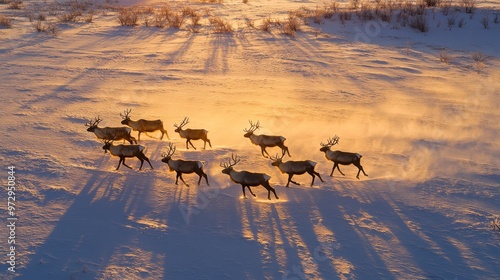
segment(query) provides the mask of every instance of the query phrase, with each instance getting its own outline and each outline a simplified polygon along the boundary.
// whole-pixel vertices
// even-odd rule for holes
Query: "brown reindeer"
[[[222,173],[229,175],[232,181],[238,184],[241,184],[244,197],[246,199],[245,187],[247,187],[251,194],[255,197],[256,196],[249,187],[252,187],[262,185],[268,192],[268,198],[270,201],[270,193],[273,192],[276,199],[279,199],[274,189],[270,186],[269,182],[270,176],[266,174],[260,173],[254,173],[246,171],[236,171],[232,168],[241,160],[236,156],[232,155],[231,159],[227,162],[222,163],[219,165],[223,168]]]
[[[141,170],[143,165],[144,161],[147,161],[151,168],[154,169],[149,160],[143,153],[144,147],[140,145],[113,145],[111,141],[105,141],[103,147],[101,148],[105,150],[105,153],[108,149],[113,156],[118,156],[120,159],[119,163],[116,169],[117,171],[119,168],[121,163],[128,168],[133,169],[125,163],[125,158],[130,157],[137,157],[141,162],[139,170]]]
[[[311,186],[314,184],[315,176],[318,176],[322,183],[324,182],[319,173],[314,170],[315,168],[316,162],[308,160],[302,161],[290,161],[284,162],[282,161],[283,155],[280,158],[278,155],[275,157],[269,157],[274,161],[270,164],[279,168],[282,173],[288,173],[288,181],[286,187],[289,187],[290,182],[296,185],[301,185],[291,179],[295,175],[300,175],[306,173],[306,172],[312,176]]]
[[[260,128],[260,124],[258,120],[255,124],[251,121],[249,121],[250,125],[250,129],[244,129],[244,137],[249,138],[253,144],[260,146],[262,155],[266,158],[270,156],[266,150],[266,147],[273,147],[277,146],[282,149],[282,154],[288,153],[288,156],[291,156],[288,147],[284,146],[285,137],[281,136],[256,135],[253,133]],[[263,154],[266,152],[267,156]]]
[[[98,139],[111,141],[116,140],[127,140],[130,144],[137,143],[136,139],[130,135],[131,129],[127,127],[104,127],[102,128],[98,127],[99,123],[103,120],[99,117],[98,117],[93,120],[89,120],[85,125],[88,132],[93,132]]]
[[[340,171],[339,167],[339,163],[341,165],[348,165],[352,164],[358,167],[358,172],[356,177],[359,179],[360,172],[363,172],[364,176],[368,176],[361,165],[360,162],[362,155],[358,154],[359,153],[344,152],[336,150],[337,151],[331,151],[330,148],[338,143],[339,137],[335,135],[333,138],[329,138],[327,144],[321,143],[320,151],[325,153],[325,157],[329,160],[333,161],[334,163],[330,176],[333,176],[333,173],[336,167],[340,173],[344,176],[346,175]]]
[[[176,171],[176,179],[175,184],[178,184],[179,177],[185,185],[189,187],[189,185],[182,179],[182,174],[187,174],[196,173],[199,177],[198,186],[200,184],[202,177],[204,177],[208,186],[210,186],[207,175],[203,170],[203,166],[202,162],[198,161],[174,160],[171,159],[172,155],[174,154],[176,150],[175,146],[171,143],[169,143],[168,148],[166,152],[162,154],[162,162],[166,163],[169,167],[169,171]]]
[[[140,141],[140,136],[142,132],[153,132],[158,130],[161,131],[162,135],[161,134],[160,140],[162,140],[164,134],[166,134],[168,139],[170,139],[168,135],[168,133],[163,127],[163,122],[160,120],[150,120],[140,119],[136,121],[134,121],[130,119],[130,115],[131,109],[124,110],[124,114],[119,114],[122,118],[121,124],[127,125],[131,127],[134,131],[138,131],[138,141]]]
[[[208,131],[204,129],[183,129],[184,126],[189,123],[189,118],[185,117],[181,123],[180,125],[174,124],[174,127],[176,127],[175,132],[179,133],[181,137],[186,139],[186,149],[189,149],[188,142],[196,151],[196,149],[192,143],[191,140],[200,140],[200,139],[204,141],[204,145],[203,149],[207,148],[206,147],[206,145],[207,141],[212,148],[211,143],[209,139],[207,137]]]

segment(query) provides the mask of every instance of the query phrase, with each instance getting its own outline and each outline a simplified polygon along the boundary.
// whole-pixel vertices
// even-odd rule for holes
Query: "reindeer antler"
[[[320,145],[323,147],[327,147],[329,148],[337,144],[339,140],[339,138],[336,134],[333,138],[328,138],[327,143],[328,144],[325,144],[321,142]]]
[[[222,167],[225,169],[233,166],[237,164],[241,160],[236,154],[236,157],[233,153],[231,156],[231,159],[228,160],[228,162],[221,162],[220,165]]]
[[[189,118],[187,117],[185,117],[181,123],[180,125],[174,124],[174,127],[182,128],[184,126],[189,123]]]
[[[123,112],[126,114],[121,114],[120,112],[120,116],[125,120],[125,119],[129,119],[130,117],[129,115],[131,111],[131,109],[128,109]]]
[[[285,154],[283,153],[281,157],[277,153],[275,157],[271,156],[269,158],[273,161],[278,161],[282,160]]]
[[[87,123],[85,123],[85,126],[89,127],[93,127],[98,125],[102,120],[99,116],[95,118],[94,119],[94,120],[89,119]]]
[[[244,129],[244,132],[253,132],[258,129],[260,128],[260,121],[256,121],[258,122],[254,124],[251,120],[249,120],[250,126],[250,128],[248,129]]]
[[[170,157],[175,153],[176,149],[175,145],[172,143],[168,143],[168,150],[166,152],[162,152],[161,156],[164,158],[166,157]]]

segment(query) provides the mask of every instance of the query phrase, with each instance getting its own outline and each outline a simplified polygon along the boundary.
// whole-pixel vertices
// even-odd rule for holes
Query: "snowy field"
[[[500,216],[499,110],[500,104],[500,3],[496,0],[477,2],[472,14],[458,3],[425,9],[426,33],[411,27],[412,18],[405,19],[396,5],[388,22],[364,5],[353,11],[352,3],[344,2],[330,15],[320,13],[325,5],[322,0],[304,0],[192,1],[131,1],[114,3],[26,1],[16,6],[0,0],[0,15],[6,26],[0,26],[1,143],[0,150],[2,189],[0,196],[2,223],[0,227],[1,279],[500,279],[500,230],[494,230],[495,218]],[[160,131],[140,136],[154,170],[146,164],[140,172],[137,158],[126,160],[133,169],[116,169],[119,159],[102,150],[103,143],[85,129],[87,120],[102,117],[101,126],[119,126],[125,109],[131,109],[131,119],[162,119],[170,137],[160,140]],[[293,177],[300,184],[285,188],[288,178],[260,154],[260,148],[243,136],[249,120],[262,124],[256,134],[283,135],[292,155],[283,160],[313,160],[325,183],[317,179],[311,188],[308,174]],[[280,198],[268,200],[264,187],[252,188],[257,197],[243,198],[241,186],[232,182],[219,165],[235,153],[242,159],[234,169],[266,173]],[[211,185],[196,185],[199,176],[187,174],[183,177],[190,186],[175,185],[175,172],[170,172],[161,155],[170,141],[178,147],[173,159],[202,160]],[[361,163],[369,176],[356,179],[357,168],[350,164],[328,177],[334,164],[326,159],[319,144],[338,134],[340,141],[333,149],[363,154]],[[205,128],[214,147],[202,150],[203,141],[192,141],[198,150],[188,149],[173,126],[189,116],[188,128]],[[153,25],[167,5],[174,16],[189,7],[199,16],[197,24],[188,16],[179,28]],[[118,5],[140,7],[136,26],[120,26]],[[9,226],[8,197],[15,197],[15,230]],[[8,193],[8,166],[15,166],[15,193]],[[215,18],[227,24],[225,30],[217,30]],[[298,25],[298,31],[286,32],[290,21]],[[84,11],[72,20],[66,13],[76,10]],[[279,152],[279,148],[267,148],[271,156]],[[7,262],[14,251],[15,266]]]

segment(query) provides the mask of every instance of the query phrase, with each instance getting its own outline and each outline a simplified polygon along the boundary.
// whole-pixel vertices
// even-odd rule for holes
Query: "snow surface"
[[[500,24],[492,23],[499,1],[482,2],[472,18],[461,11],[455,12],[467,22],[462,28],[447,26],[447,18],[438,12],[429,14],[430,30],[425,34],[393,23],[363,22],[355,17],[344,25],[336,18],[302,26],[295,38],[282,34],[275,28],[269,33],[257,29],[265,17],[286,19],[288,12],[305,6],[313,9],[323,1],[249,0],[248,4],[227,0],[220,4],[152,0],[143,5],[186,5],[228,19],[235,30],[229,34],[214,33],[204,15],[199,32],[192,32],[187,23],[179,29],[140,26],[120,27],[114,10],[96,14],[91,23],[64,23],[58,36],[36,33],[23,13],[0,3],[0,14],[14,17],[12,28],[0,28],[1,127],[0,158],[5,183],[9,164],[17,167],[16,273],[7,272],[7,226],[0,226],[0,252],[4,259],[0,279],[21,279],[500,279],[500,232],[492,229],[491,222],[500,215],[499,113],[500,65]],[[202,161],[212,187],[196,185],[198,175],[182,176],[192,186],[175,185],[175,176],[160,159],[168,141],[157,132],[140,138],[155,169],[146,166],[138,172],[139,160],[126,160],[135,170],[122,167],[115,171],[119,159],[103,153],[102,144],[83,126],[88,118],[103,117],[102,126],[120,126],[120,113],[130,107],[132,118],[162,119],[178,152],[172,157]],[[325,182],[309,187],[311,178],[308,174],[294,177],[302,185],[285,188],[287,177],[260,155],[260,149],[243,136],[243,129],[249,127],[248,120],[260,121],[262,128],[255,133],[283,135],[293,160],[312,160]],[[267,192],[263,187],[254,188],[257,198],[242,199],[242,189],[221,172],[219,164],[234,153],[242,158],[234,169],[268,173],[280,199],[266,200]],[[319,144],[336,134],[341,138],[335,149],[363,154],[361,162],[369,176],[357,180],[354,166],[340,166],[345,175],[328,176],[333,164],[325,159]],[[214,148],[201,149],[203,141],[193,141],[198,150],[187,149],[173,127],[187,115],[191,121],[186,127],[207,129]],[[485,65],[478,68],[471,55],[478,51],[486,55]],[[445,49],[452,58],[449,64],[440,62],[439,53]],[[481,27],[481,20],[488,13],[491,18],[489,29]],[[7,191],[0,192],[2,208],[6,207]],[[256,30],[246,26],[245,18],[255,20]],[[8,213],[2,211],[5,225]],[[271,155],[280,149],[269,148]]]

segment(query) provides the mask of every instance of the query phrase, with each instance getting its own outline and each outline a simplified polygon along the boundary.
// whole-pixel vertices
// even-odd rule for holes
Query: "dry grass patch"
[[[0,14],[0,26],[3,27],[11,27],[12,25],[12,20],[11,18]]]
[[[282,30],[283,33],[290,36],[294,37],[299,30],[300,32],[301,21],[300,19],[296,17],[291,16],[281,24]]]
[[[439,53],[439,55],[440,61],[445,63],[448,64],[451,62],[452,58],[450,54],[449,55],[448,51],[444,50]]]
[[[273,25],[273,21],[270,16],[267,16],[262,22],[259,28],[261,31],[270,32],[271,30],[271,26]]]
[[[38,20],[34,22],[33,21],[32,25],[35,30],[36,31],[40,33],[42,32],[47,34],[55,36],[59,34],[59,29],[57,25],[51,22],[41,21],[42,20]]]
[[[122,27],[123,26],[136,26],[139,18],[139,14],[138,10],[134,7],[123,7],[119,9],[118,14],[118,19]]]
[[[9,3],[8,1],[9,7],[7,8],[12,9],[19,10],[23,8],[24,5],[22,1],[20,0],[11,0]]]
[[[233,32],[233,29],[231,25],[227,20],[217,16],[215,16],[208,19],[213,28],[215,33],[229,33]]]

